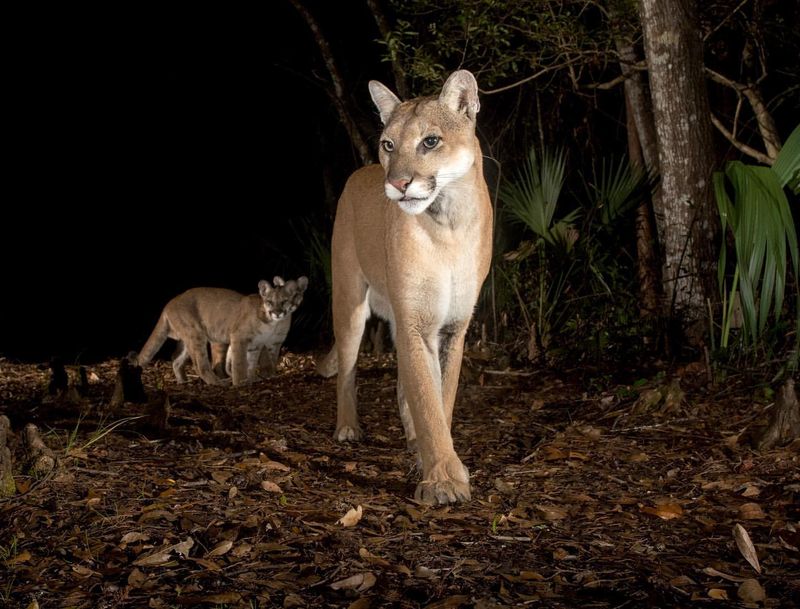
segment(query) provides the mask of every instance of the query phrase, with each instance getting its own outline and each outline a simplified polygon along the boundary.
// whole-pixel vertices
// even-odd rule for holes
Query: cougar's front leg
[[[211,364],[213,372],[220,378],[224,378],[226,375],[227,366],[226,362],[228,349],[228,345],[224,343],[211,342]]]
[[[447,326],[440,331],[439,351],[439,359],[442,372],[442,388],[443,406],[448,428],[452,428],[452,418],[463,356],[464,341],[469,321],[455,322]]]
[[[470,499],[469,475],[454,449],[443,401],[443,390],[438,348],[439,339],[438,334],[424,335],[409,324],[398,322],[397,356],[401,384],[410,409],[416,434],[417,444],[422,463],[423,479],[418,485],[415,494],[416,499],[433,504],[445,504]]]

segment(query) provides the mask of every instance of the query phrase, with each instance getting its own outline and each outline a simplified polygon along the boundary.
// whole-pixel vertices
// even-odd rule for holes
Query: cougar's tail
[[[136,363],[143,367],[147,365],[158,352],[166,341],[169,333],[169,323],[164,313],[162,313],[156,325],[147,341],[142,349],[139,353]]]
[[[335,343],[329,352],[329,353],[317,362],[316,371],[321,377],[329,378],[337,374],[338,366],[338,357]]]

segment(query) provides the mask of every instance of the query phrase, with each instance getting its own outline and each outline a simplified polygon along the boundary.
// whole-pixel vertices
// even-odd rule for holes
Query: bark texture
[[[695,3],[691,0],[639,0],[648,66],[653,113],[655,121],[661,182],[662,213],[658,221],[663,252],[662,277],[668,316],[684,322],[684,335],[691,343],[700,344],[705,336],[706,298],[717,301],[714,273],[718,244],[718,225],[712,192],[711,177],[714,166],[710,113],[703,69],[702,43],[698,27]]]

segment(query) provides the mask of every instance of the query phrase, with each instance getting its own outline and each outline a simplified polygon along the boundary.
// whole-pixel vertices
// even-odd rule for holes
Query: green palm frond
[[[570,212],[558,220],[554,220],[556,209],[563,185],[566,161],[563,149],[559,149],[554,152],[546,150],[541,153],[541,161],[537,155],[532,147],[526,161],[518,171],[514,179],[504,181],[500,189],[500,197],[504,204],[506,210],[513,220],[524,225],[536,235],[552,246],[564,245],[563,236],[566,235],[568,226],[575,222],[579,213],[577,209]]]

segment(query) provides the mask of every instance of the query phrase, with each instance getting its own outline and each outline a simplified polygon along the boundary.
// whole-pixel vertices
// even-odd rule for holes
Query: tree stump
[[[142,368],[136,364],[136,354],[132,353],[121,359],[116,378],[115,388],[111,400],[111,407],[115,408],[121,405],[125,402],[130,402],[142,404],[147,402],[147,397],[142,382]]]
[[[29,459],[31,472],[34,476],[39,477],[49,474],[55,469],[57,461],[54,452],[44,443],[39,434],[38,428],[34,424],[30,423],[25,426],[23,434],[23,442]]]
[[[756,438],[755,445],[759,450],[767,450],[777,446],[782,446],[800,437],[800,405],[795,391],[793,379],[788,379],[779,391],[769,423],[760,435]]]
[[[8,497],[16,493],[16,485],[13,476],[12,468],[13,464],[9,447],[7,445],[7,440],[10,429],[10,421],[7,416],[1,414],[0,419],[0,498],[4,497]]]

